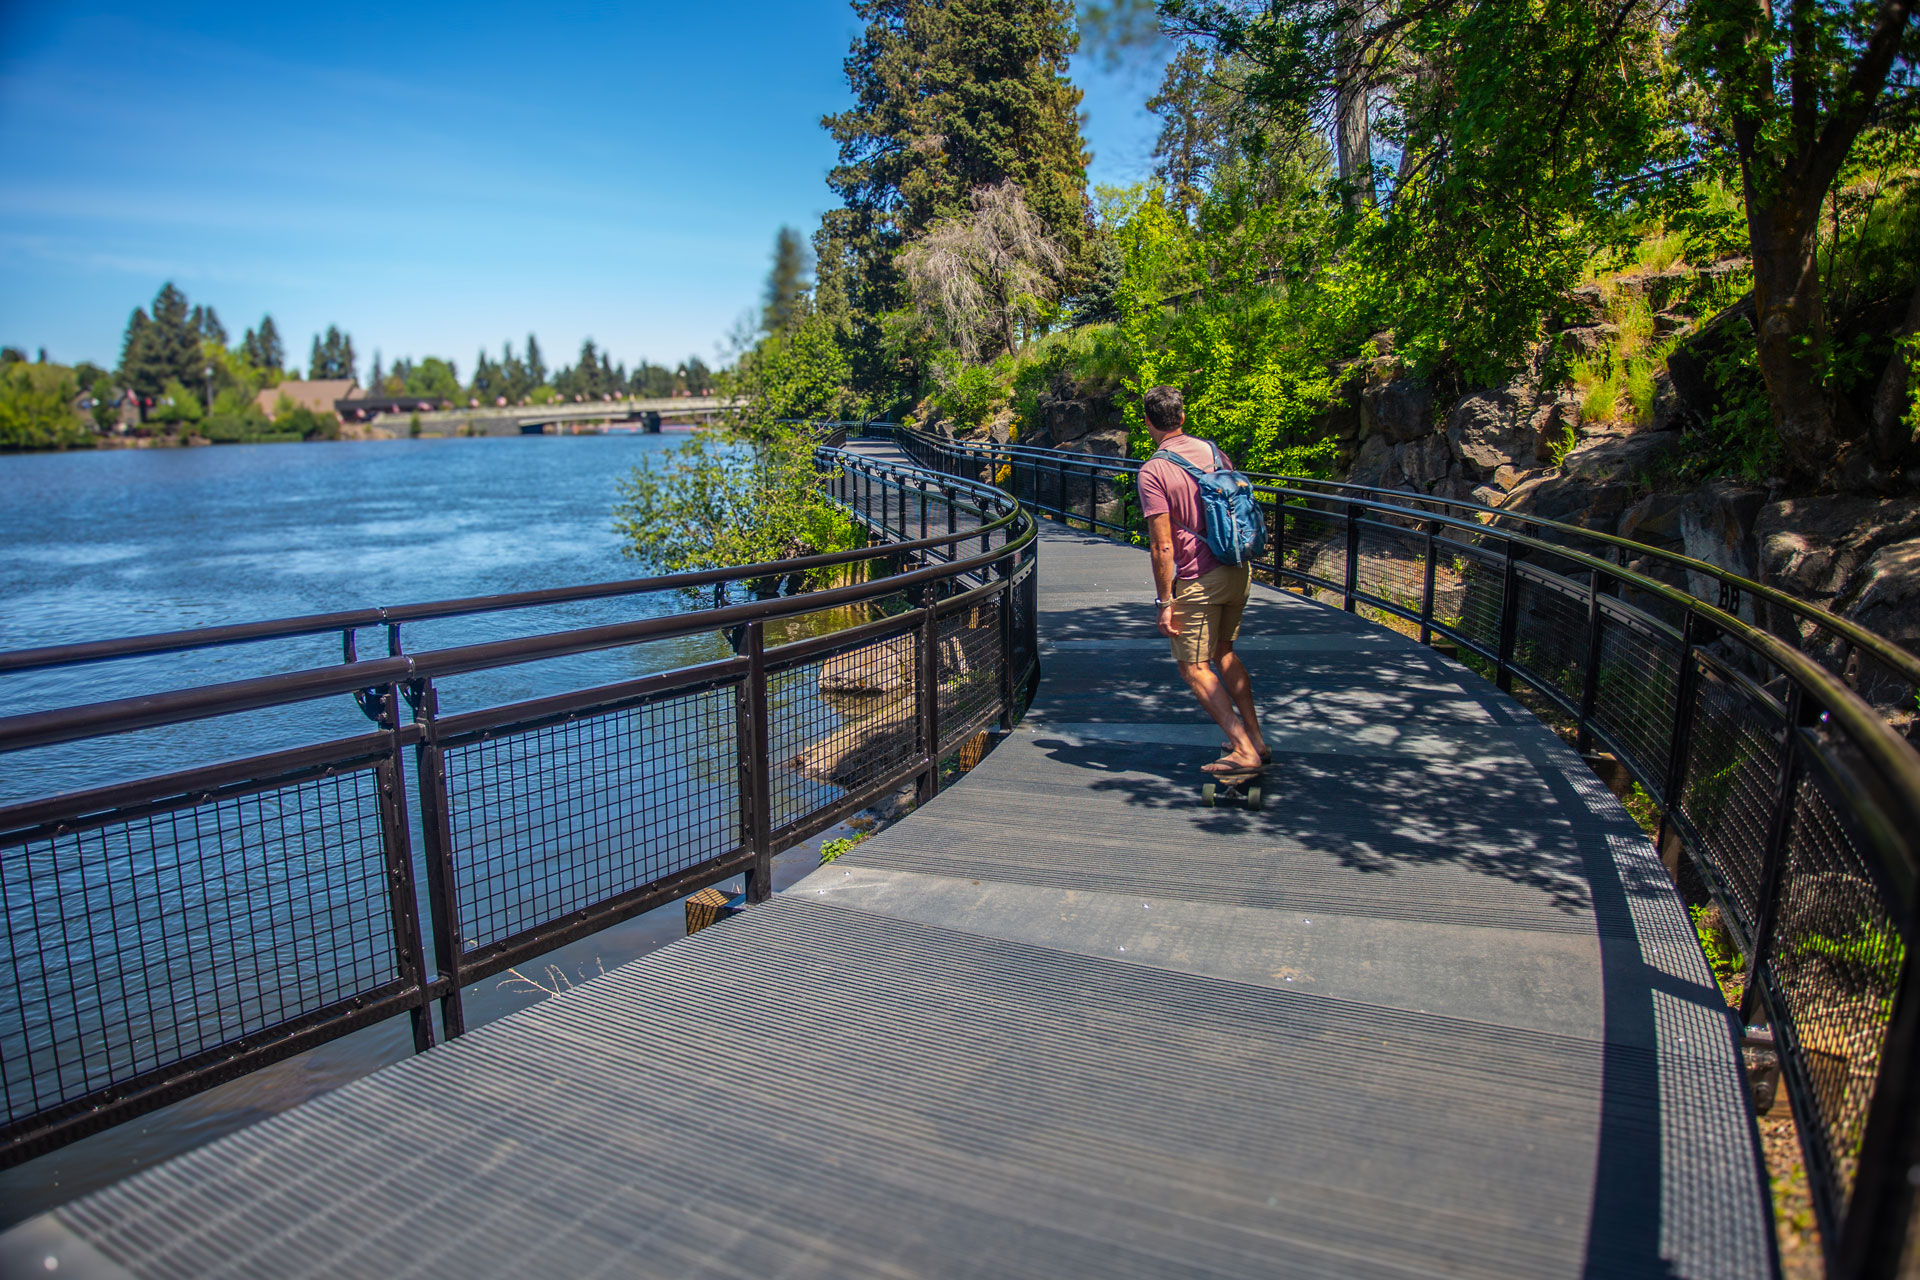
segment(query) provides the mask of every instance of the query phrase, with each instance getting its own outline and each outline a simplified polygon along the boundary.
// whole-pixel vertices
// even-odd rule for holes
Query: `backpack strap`
[[[1172,462],[1192,478],[1196,487],[1195,503],[1200,503],[1199,482],[1208,473],[1200,471],[1197,466],[1169,449],[1162,447],[1148,459],[1149,462],[1163,458]],[[1176,519],[1170,509],[1168,513],[1170,522],[1206,542],[1203,529],[1191,528]],[[1218,464],[1224,462],[1217,448],[1209,442]]]

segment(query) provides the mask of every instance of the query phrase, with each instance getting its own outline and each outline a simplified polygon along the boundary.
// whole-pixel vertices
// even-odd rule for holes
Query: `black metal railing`
[[[464,1030],[463,986],[701,887],[743,875],[748,902],[769,896],[772,856],[909,783],[924,798],[939,787],[942,761],[977,733],[1010,726],[1037,679],[1032,520],[998,489],[841,453],[830,435],[818,455],[827,492],[869,533],[870,548],[760,565],[0,654],[0,674],[331,633],[342,636],[336,665],[0,718],[0,753],[16,753],[275,708],[329,708],[351,697],[374,726],[364,733],[0,807],[0,887],[14,984],[0,1003],[0,1164],[10,1164],[392,1015],[410,1014],[416,1050],[434,1043],[433,1003],[447,1037]],[[720,633],[731,656],[505,705],[443,714],[442,684],[464,674]],[[415,622],[653,593],[696,595],[713,606],[633,621],[408,653],[403,628]],[[384,656],[359,658],[357,632],[384,629]],[[810,578],[814,590],[771,593]]]
[[[1920,757],[1889,721],[1888,710],[1911,713],[1920,658],[1853,623],[1699,561],[1578,528],[1450,501],[1323,482],[1259,476],[1255,487],[1269,515],[1269,552],[1255,572],[1272,584],[1310,593],[1452,651],[1566,733],[1580,748],[1610,751],[1663,814],[1658,841],[1671,869],[1688,857],[1717,903],[1745,959],[1744,1021],[1770,1027],[1796,1117],[1831,1275],[1888,1278],[1920,1240],[1912,1225],[1919,1172],[1920,974],[1913,961],[1920,887]],[[999,487],[1027,507],[1124,540],[1143,533],[1133,486],[1139,461],[1052,450],[959,443],[886,425],[875,427],[927,469]]]

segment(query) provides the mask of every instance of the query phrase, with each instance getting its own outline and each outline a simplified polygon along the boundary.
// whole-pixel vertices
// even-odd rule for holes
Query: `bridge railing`
[[[1920,754],[1888,723],[1886,701],[1912,702],[1920,660],[1888,640],[1806,603],[1684,557],[1576,528],[1433,499],[1319,482],[1259,476],[1255,487],[1269,518],[1269,551],[1255,571],[1269,582],[1315,595],[1454,653],[1527,704],[1581,748],[1609,750],[1663,813],[1660,843],[1671,868],[1688,857],[1717,903],[1744,960],[1743,1021],[1769,1027],[1796,1118],[1831,1275],[1889,1277],[1920,1240],[1912,1230],[1915,1178],[1920,1175],[1920,973],[1914,962],[1920,882]],[[1024,505],[1123,540],[1142,534],[1131,460],[1016,447],[963,445],[905,429],[881,428],[925,468],[999,486]]]
[[[314,734],[297,746],[0,807],[0,889],[14,982],[0,1001],[0,1164],[10,1164],[390,1016],[410,1014],[416,1050],[434,1043],[433,1003],[447,1037],[464,1030],[463,990],[532,956],[703,887],[743,874],[748,902],[769,895],[772,856],[911,782],[923,798],[939,787],[942,763],[974,734],[1010,725],[1036,677],[1032,521],[996,489],[821,449],[822,484],[878,544],[868,549],[753,566],[63,646],[0,655],[0,673],[43,670],[327,633],[342,636],[338,664],[0,718],[0,754],[80,743],[110,755],[122,735],[274,710],[300,723],[353,698],[371,726],[343,737]],[[461,675],[582,654],[610,654],[716,632],[728,637],[730,656],[498,706],[447,714],[439,704],[444,683]],[[410,623],[650,593],[713,603],[667,616],[414,652],[403,643]],[[383,628],[385,655],[360,658],[356,634]],[[816,590],[773,593],[808,578]]]

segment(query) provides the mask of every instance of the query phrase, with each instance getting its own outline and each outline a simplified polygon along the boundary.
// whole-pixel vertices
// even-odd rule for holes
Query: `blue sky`
[[[571,357],[589,335],[621,360],[708,358],[757,296],[778,225],[810,229],[831,200],[823,180],[834,151],[817,118],[848,103],[841,62],[858,26],[842,0],[724,5],[583,5],[247,6],[187,1],[161,9],[0,0],[0,342],[111,365],[128,315],[169,279],[217,310],[235,338],[268,311],[300,361],[314,332],[334,322],[351,332],[360,355],[450,355],[468,373],[477,349],[537,332],[551,364]],[[1140,105],[1156,77],[1145,71],[1106,73],[1078,59],[1096,182],[1128,182],[1145,174],[1156,124]]]

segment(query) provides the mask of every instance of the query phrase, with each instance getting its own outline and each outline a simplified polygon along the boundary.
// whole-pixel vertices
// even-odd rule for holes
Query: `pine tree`
[[[810,251],[801,236],[790,227],[783,225],[777,233],[772,266],[767,282],[762,317],[762,327],[769,335],[782,335],[790,331],[804,314],[811,273]]]
[[[199,332],[203,338],[225,347],[228,342],[228,333],[211,305],[207,305],[201,313]]]
[[[546,385],[548,377],[548,370],[544,362],[536,337],[530,332],[527,339],[525,362],[532,389]]]
[[[258,344],[255,363],[264,369],[278,371],[284,367],[285,351],[271,314],[263,316],[257,339]]]
[[[317,335],[313,341],[309,363],[309,378],[314,380],[331,379],[353,380],[357,377],[357,363],[351,337],[343,332],[335,325],[329,325],[324,338]]]
[[[375,395],[384,394],[384,378],[383,365],[380,351],[377,347],[374,351],[368,386]]]
[[[202,379],[202,357],[201,336],[186,296],[169,281],[156,295],[151,310],[151,326],[147,340],[151,345],[151,369],[160,376],[161,387],[169,377],[189,386],[198,385]],[[159,394],[156,386],[151,394]]]

